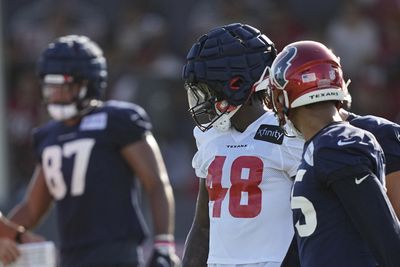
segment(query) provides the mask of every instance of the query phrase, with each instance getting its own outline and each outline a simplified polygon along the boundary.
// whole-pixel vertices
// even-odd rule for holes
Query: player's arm
[[[183,267],[202,267],[207,266],[207,261],[209,249],[209,223],[208,200],[208,193],[205,184],[205,179],[199,179],[199,190],[196,205],[196,209],[194,219],[190,230],[186,240],[185,245],[182,262]]]
[[[400,125],[396,124],[387,124],[380,128],[376,136],[376,137],[384,152],[386,160],[386,182],[387,194],[392,205],[395,211],[398,218],[400,219],[400,144],[399,139],[400,129]]]
[[[331,187],[338,197],[355,226],[371,249],[381,266],[391,267],[400,266],[400,227],[393,210],[388,200],[381,184],[373,173],[367,170],[357,175],[348,175],[332,182]],[[355,173],[350,171],[341,170],[342,175],[348,173]]]
[[[396,124],[397,125],[389,125],[381,131],[386,130],[382,136],[378,141],[381,145],[385,155],[386,161],[386,182],[387,194],[392,205],[398,218],[400,219],[400,144],[398,135],[400,132],[400,126]]]
[[[44,238],[38,235],[26,230],[24,226],[17,224],[11,221],[5,217],[0,213],[0,238],[5,238],[19,243],[34,242],[42,241],[45,239]]]
[[[400,170],[391,173],[386,175],[386,180],[387,194],[396,214],[398,219],[400,219]]]
[[[175,212],[175,206],[173,193],[167,172],[160,150],[156,141],[151,133],[148,133],[140,140],[125,146],[121,152],[127,162],[140,181],[149,199],[154,229],[154,239],[156,252],[163,252],[170,257],[166,260],[173,262],[167,262],[172,266],[179,261],[175,254],[174,234]]]
[[[14,240],[18,233],[18,230],[21,229],[23,230],[23,227],[19,226],[19,225],[14,223],[10,221],[0,213],[0,237],[3,238],[13,239]]]
[[[37,165],[30,183],[25,196],[21,203],[20,203],[13,208],[9,214],[8,217],[12,222],[18,225],[22,226],[27,229],[31,229],[37,225],[42,217],[46,214],[50,207],[53,200],[52,196],[49,192],[46,184],[44,175],[42,167],[39,165]],[[25,232],[20,238],[23,243],[43,240],[44,239],[29,232]]]
[[[143,186],[150,201],[151,211],[153,217],[154,231],[154,235],[167,234],[173,235],[174,231],[174,198],[172,189],[169,180],[165,165],[156,141],[151,134],[147,134],[143,139],[126,146],[122,150],[122,154],[137,176]]]

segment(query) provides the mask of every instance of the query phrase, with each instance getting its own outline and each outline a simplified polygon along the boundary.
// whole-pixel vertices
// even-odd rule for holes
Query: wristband
[[[22,226],[18,226],[16,230],[15,242],[16,241],[18,243],[22,243],[22,235],[26,232],[26,228]]]
[[[159,234],[161,235],[156,235],[154,238],[154,249],[158,251],[159,253],[164,254],[175,253],[175,247],[174,236],[171,234]]]

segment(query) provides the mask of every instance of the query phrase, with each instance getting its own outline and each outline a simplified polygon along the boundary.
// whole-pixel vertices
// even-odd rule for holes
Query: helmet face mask
[[[86,91],[83,85],[83,90],[81,90],[82,83],[74,82],[73,77],[69,76],[50,74],[52,75],[46,75],[43,80],[42,87],[42,93],[43,99],[46,104],[68,104],[80,98],[83,98],[86,93]]]
[[[196,84],[191,84],[185,83],[185,87],[187,91],[189,107],[189,111],[197,126],[201,131],[206,131],[212,127],[216,127],[218,129],[223,131],[227,130],[230,126],[230,118],[238,111],[239,107],[231,105],[225,100],[219,100],[218,98],[211,88],[211,87],[206,84],[202,83]]]
[[[216,102],[216,97],[212,96],[211,92],[206,84],[201,83],[196,85],[191,85],[186,83],[185,87],[187,91],[189,107],[189,111],[191,114],[196,124],[200,128],[204,127],[208,129],[207,123],[208,124],[213,121],[213,119],[217,114],[215,111],[214,106]]]
[[[56,75],[52,74],[50,75],[46,75],[43,80],[42,91],[42,95],[44,102],[46,105],[49,113],[52,118],[58,120],[64,120],[72,118],[78,116],[80,108],[77,104],[83,102],[87,93],[87,81],[74,82],[73,77],[64,75]]]
[[[279,123],[279,125],[283,126],[286,122],[286,118],[288,115],[288,108],[286,103],[287,95],[285,98],[285,92],[286,91],[277,89],[271,85],[271,89],[269,94],[270,96],[270,101],[272,104],[272,108],[275,113],[277,116]]]
[[[352,97],[348,90],[348,87],[352,80],[348,79],[345,85],[344,89],[345,97],[342,103],[341,107],[347,110],[351,110],[352,102]]]

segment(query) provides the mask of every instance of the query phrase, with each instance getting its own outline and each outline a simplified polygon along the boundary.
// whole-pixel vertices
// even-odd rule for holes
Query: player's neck
[[[322,129],[331,123],[337,121],[343,121],[343,119],[341,118],[337,109],[334,105],[327,103],[317,103],[319,104],[312,105],[308,107],[304,107],[302,113],[299,117],[300,122],[298,124],[299,129],[302,133],[306,141],[310,140],[310,139]]]
[[[79,123],[81,119],[80,115],[79,117],[75,117],[70,119],[64,120],[63,123],[68,126],[73,126]]]
[[[341,117],[345,122],[349,116],[349,112],[346,110],[342,108],[340,108],[339,111],[339,113]]]
[[[248,126],[262,116],[266,111],[263,106],[264,105],[243,105],[239,111],[235,114],[231,121],[233,126],[236,130],[240,132],[244,132]]]

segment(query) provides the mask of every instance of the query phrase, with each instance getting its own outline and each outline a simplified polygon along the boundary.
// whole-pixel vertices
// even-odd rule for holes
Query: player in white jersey
[[[257,83],[265,68],[271,64],[276,55],[276,51],[272,42],[253,27],[241,24],[232,24],[214,29],[199,39],[189,51],[183,73],[189,101],[190,111],[197,125],[194,131],[198,150],[193,159],[193,166],[200,180],[200,184],[195,217],[186,241],[183,262],[184,267],[204,266],[223,267],[240,266],[275,267],[280,266],[294,235],[290,205],[291,177],[295,176],[303,145],[299,139],[287,138],[278,124],[273,112],[265,110],[264,101],[266,86]]]

